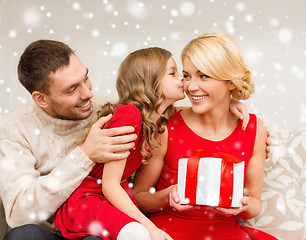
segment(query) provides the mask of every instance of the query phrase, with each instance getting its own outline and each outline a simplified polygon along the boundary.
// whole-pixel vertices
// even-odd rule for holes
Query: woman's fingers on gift
[[[169,194],[169,204],[175,212],[176,211],[183,211],[188,210],[194,206],[190,205],[183,205],[179,203],[179,198],[178,201],[175,201],[174,197],[171,195],[173,195],[171,191]]]
[[[249,197],[245,196],[241,199],[241,203],[244,207],[245,206],[249,204]]]
[[[170,193],[173,199],[176,203],[179,203],[180,200],[179,195],[177,189],[177,184],[173,185],[173,186]]]
[[[242,208],[236,207],[227,208],[221,207],[216,207],[215,209],[219,212],[225,215],[226,216],[233,216],[233,215],[235,216],[239,214],[242,210]]]

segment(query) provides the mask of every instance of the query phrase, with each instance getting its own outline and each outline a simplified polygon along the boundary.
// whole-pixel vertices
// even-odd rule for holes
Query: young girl
[[[148,48],[136,51],[128,55],[120,67],[116,83],[119,99],[116,104],[108,104],[102,108],[99,117],[113,111],[113,118],[106,124],[105,128],[125,126],[133,126],[138,137],[135,143],[135,147],[131,150],[128,159],[121,161],[114,161],[104,164],[97,164],[88,176],[57,212],[55,218],[55,224],[65,238],[72,239],[79,239],[91,235],[96,235],[106,239],[130,240],[137,239],[141,240],[152,239],[164,240],[173,239],[159,229],[144,215],[139,211],[127,179],[132,175],[145,159],[150,157],[150,152],[161,145],[156,138],[157,133],[162,133],[174,110],[172,104],[176,101],[184,98],[183,85],[183,76],[178,73],[176,64],[170,52],[160,48]]]
[[[241,128],[241,122],[234,114],[229,111],[229,106],[231,97],[238,100],[248,98],[254,92],[254,85],[251,74],[245,65],[239,48],[229,36],[219,33],[214,33],[203,35],[189,42],[182,52],[181,57],[183,65],[184,83],[184,89],[193,107],[175,113],[167,125],[167,129],[159,137],[161,143],[160,148],[152,152],[153,157],[138,170],[134,182],[134,193],[142,211],[153,212],[150,219],[158,227],[164,230],[175,240],[191,239],[195,240],[206,239],[276,239],[258,230],[240,227],[236,215],[245,218],[253,218],[261,212],[261,203],[260,199],[263,181],[263,173],[265,162],[265,141],[267,133],[264,123],[253,114],[250,114],[250,120],[244,132]],[[178,162],[180,158],[190,158],[194,150],[200,150],[212,156],[216,154],[229,154],[245,162],[244,185],[244,196],[241,200],[242,208],[233,208],[181,205],[177,194]],[[156,186],[157,193],[151,194],[148,190]]]
[[[162,132],[174,109],[171,103],[184,98],[182,75],[178,73],[175,61],[169,51],[159,48],[148,48],[139,50],[129,54],[120,66],[116,84],[119,99],[116,104],[108,104],[102,108],[100,115],[105,115],[113,110],[113,118],[106,124],[105,128],[125,126],[133,126],[138,137],[135,143],[135,147],[131,150],[128,158],[123,161],[114,161],[104,164],[97,164],[89,175],[57,212],[55,218],[55,224],[65,238],[72,239],[79,239],[89,235],[96,235],[108,239],[171,239],[167,234],[155,227],[149,219],[139,211],[127,179],[131,176],[140,165],[142,161],[150,156],[148,149],[154,149],[159,145],[155,137],[158,132]],[[155,124],[159,120],[158,126]]]

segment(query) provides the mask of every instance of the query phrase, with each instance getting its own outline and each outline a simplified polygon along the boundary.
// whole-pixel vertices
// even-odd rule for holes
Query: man
[[[108,129],[102,129],[104,124],[111,119],[111,115],[99,119],[90,129],[85,141],[78,147],[76,143],[84,137],[84,129],[93,119],[95,113],[104,102],[100,99],[93,99],[92,86],[88,74],[88,70],[78,58],[70,47],[61,42],[49,40],[40,40],[30,44],[25,50],[20,59],[18,67],[18,76],[21,83],[30,93],[34,102],[26,105],[2,118],[0,124],[0,197],[3,202],[7,223],[13,229],[5,236],[4,240],[15,239],[64,239],[37,224],[53,228],[51,217],[90,172],[95,163],[101,163],[128,158],[129,149],[135,146],[133,142],[136,138],[133,128],[127,127]],[[86,239],[101,239],[94,236]]]

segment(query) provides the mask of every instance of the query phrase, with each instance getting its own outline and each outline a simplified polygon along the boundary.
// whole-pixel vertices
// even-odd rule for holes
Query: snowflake
[[[103,229],[103,228],[100,222],[96,221],[94,221],[90,223],[88,229],[89,227],[89,232],[93,234],[98,234],[102,233]]]
[[[91,33],[92,37],[97,38],[100,36],[100,31],[98,29],[94,29],[94,31],[93,29]]]
[[[245,17],[246,22],[251,23],[249,22],[253,22],[254,19],[252,14],[247,14]]]
[[[175,9],[171,9],[170,11],[170,15],[173,17],[178,17],[179,16],[179,12]]]
[[[106,12],[112,12],[114,8],[115,7],[111,4],[106,4],[105,8]]]
[[[34,199],[34,198],[33,194],[28,194],[26,198],[27,198],[28,201],[33,201]]]
[[[34,132],[35,135],[40,135],[40,133],[41,133],[39,129],[35,129]]]
[[[32,8],[26,10],[23,15],[23,22],[27,25],[31,26],[35,26],[39,24],[41,20],[40,14],[36,7],[32,7]]]
[[[118,42],[114,44],[113,43],[112,50],[112,54],[117,57],[121,57],[126,55],[127,53],[127,46],[125,42]]]
[[[188,16],[192,16],[194,14],[195,8],[193,3],[188,1],[184,1],[186,2],[182,2],[179,7],[180,11],[183,14],[181,15]]]
[[[142,19],[148,16],[148,12],[144,4],[143,3],[136,0],[129,0],[127,4],[127,9],[130,14],[131,15],[136,18],[138,19]]]
[[[77,11],[81,10],[81,6],[80,3],[76,2],[73,2],[72,5],[73,9],[77,10]]]
[[[243,2],[238,2],[236,5],[236,9],[239,11],[244,11],[246,7],[245,3]]]
[[[156,189],[153,187],[151,187],[149,191],[152,195],[153,194],[156,192]]]
[[[292,41],[293,35],[291,31],[292,30],[286,29],[288,28],[284,28],[282,29],[278,32],[277,37],[279,41],[279,42],[284,43],[288,43]]]
[[[270,19],[270,25],[273,27],[277,27],[279,24],[279,19],[275,17],[274,17]]]
[[[9,37],[13,39],[17,37],[17,32],[14,30],[10,30],[9,33]]]

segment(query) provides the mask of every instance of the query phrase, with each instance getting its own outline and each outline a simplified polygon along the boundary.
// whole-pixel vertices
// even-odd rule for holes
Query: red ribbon
[[[187,162],[186,184],[185,189],[185,198],[189,198],[189,204],[196,204],[196,198],[198,175],[198,168],[200,159],[209,157],[218,158],[222,158],[221,169],[221,176],[220,197],[218,206],[230,207],[232,202],[233,186],[233,164],[242,162],[243,161],[229,154],[225,153],[211,153],[201,149],[199,150],[195,150],[189,158]]]

